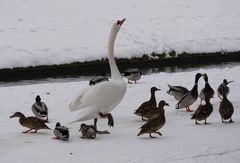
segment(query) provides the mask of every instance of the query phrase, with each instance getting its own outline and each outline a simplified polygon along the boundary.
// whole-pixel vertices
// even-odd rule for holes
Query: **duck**
[[[150,139],[151,138],[156,138],[151,135],[153,133],[160,134],[158,135],[162,136],[162,133],[157,130],[160,130],[165,124],[166,119],[165,116],[165,112],[163,107],[168,105],[169,104],[164,101],[160,101],[159,104],[159,108],[156,110],[160,111],[158,112],[158,116],[155,118],[148,120],[144,125],[139,128],[141,129],[140,132],[136,135],[139,136],[143,134],[149,134]],[[163,104],[164,106],[162,106]]]
[[[183,96],[189,92],[190,91],[186,88],[181,86],[173,86],[168,84],[169,90],[167,92],[168,94],[173,96],[174,98],[178,100],[182,98]]]
[[[125,95],[127,89],[127,85],[120,73],[114,58],[114,43],[116,39],[118,33],[121,27],[126,19],[124,19],[116,21],[113,23],[110,34],[108,44],[108,57],[110,68],[111,73],[111,77],[108,82],[102,82],[93,86],[89,86],[82,89],[79,93],[71,102],[69,106],[70,112],[74,111],[79,110],[79,115],[70,123],[78,122],[82,122],[88,120],[94,119],[94,124],[97,130],[97,123],[98,118],[108,118],[108,125],[113,128],[114,124],[114,121],[112,116],[111,111],[118,106],[118,105],[122,100]],[[102,131],[96,130],[98,134],[108,134],[108,131]]]
[[[213,98],[214,96],[214,91],[208,82],[208,78],[207,74],[203,74],[203,78],[205,81],[205,86],[200,92],[199,96],[200,100],[200,105],[202,102],[202,100],[204,100],[206,95],[207,96],[210,98]]]
[[[94,139],[96,138],[96,128],[92,125],[87,125],[84,123],[83,122],[80,126],[80,130],[78,131],[81,131],[82,135],[81,138]]]
[[[232,103],[229,100],[226,95],[226,90],[227,90],[224,85],[222,88],[223,97],[222,95],[222,101],[220,102],[219,111],[222,121],[222,123],[226,123],[226,119],[227,121],[229,118],[229,123],[233,123],[234,121],[232,120],[232,116],[234,112],[234,108]]]
[[[32,130],[36,130],[32,132],[30,133],[35,133],[39,130],[42,129],[46,129],[51,130],[44,122],[43,120],[36,117],[31,116],[29,117],[25,117],[25,115],[23,113],[19,112],[15,112],[14,114],[10,116],[10,118],[19,117],[19,123],[24,127],[25,127],[30,129],[21,133],[27,133],[31,131]]]
[[[195,76],[195,83],[192,89],[181,98],[176,105],[176,109],[186,108],[187,113],[188,112],[192,112],[192,110],[188,107],[191,105],[197,100],[198,96],[198,81],[203,74],[199,73],[198,72]]]
[[[100,76],[97,76],[93,78],[89,81],[89,86],[92,86],[102,82],[109,81],[109,80],[106,76],[102,75],[98,75]]]
[[[147,110],[144,110],[142,113],[142,117],[148,120],[153,119],[157,117],[158,117],[159,113],[162,113],[160,112],[165,110],[163,108],[164,106],[168,106],[170,105],[163,100],[161,100],[158,105],[159,106],[155,108],[153,107]]]
[[[48,108],[46,104],[42,101],[41,102],[41,98],[40,95],[37,95],[35,99],[35,103],[33,104],[31,109],[35,116],[41,119],[44,119],[47,123],[48,121]]]
[[[53,131],[53,132],[56,137],[56,139],[64,140],[68,140],[69,138],[69,129],[67,127],[63,126],[61,126],[60,122],[57,122]]]
[[[137,116],[141,116],[143,121],[145,120],[142,115],[142,112],[146,110],[148,110],[152,108],[156,108],[157,103],[156,102],[155,92],[161,90],[155,87],[151,87],[150,91],[151,95],[149,100],[145,102],[144,102],[139,106],[137,110],[135,110],[134,114],[139,115]]]
[[[210,96],[207,94],[206,93],[205,99],[205,103],[204,105],[200,104],[192,116],[192,117],[190,118],[195,120],[195,124],[200,124],[196,121],[200,121],[205,120],[205,123],[203,124],[207,124],[206,118],[207,119],[209,117],[213,110],[213,107],[211,103],[210,104],[210,100],[211,96]]]
[[[224,78],[223,83],[220,84],[217,89],[218,95],[218,96],[222,101],[223,91],[221,90],[225,89],[225,92],[226,96],[229,94],[230,90],[228,86],[227,85],[232,82],[235,82],[233,81],[227,81],[227,79],[225,79]]]
[[[124,76],[128,79],[128,83],[131,84],[133,83],[129,81],[134,81],[135,85],[136,83],[136,81],[141,79],[142,72],[137,68],[131,68],[127,69],[124,73]]]

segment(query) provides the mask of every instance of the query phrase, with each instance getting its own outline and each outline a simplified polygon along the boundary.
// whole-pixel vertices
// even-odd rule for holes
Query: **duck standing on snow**
[[[56,139],[67,140],[69,139],[69,131],[67,127],[63,126],[60,126],[62,125],[58,122],[57,122],[54,130],[53,131],[53,132],[56,137]]]
[[[156,108],[157,106],[155,105],[157,105],[155,96],[155,92],[161,90],[155,87],[153,87],[150,89],[151,95],[151,96],[149,100],[141,104],[137,110],[135,110],[134,114],[135,114],[142,117],[142,120],[145,120],[142,115],[143,111],[144,111],[148,110],[152,108]]]
[[[81,138],[91,139],[95,139],[96,137],[96,128],[92,125],[87,125],[83,123],[82,123],[80,127],[80,128],[79,132],[80,130],[82,134]]]
[[[134,81],[136,84],[136,81],[141,79],[142,72],[137,68],[130,68],[128,69],[124,72],[124,76],[127,77],[129,85],[130,84],[132,83],[129,81]]]
[[[209,117],[213,110],[213,107],[211,103],[210,102],[210,98],[206,93],[205,100],[205,105],[200,104],[196,110],[191,118],[191,119],[195,119],[195,124],[198,124],[197,120],[198,121],[200,121],[205,120],[205,124],[207,124],[206,119]]]
[[[186,108],[187,113],[188,112],[192,112],[192,110],[188,107],[191,105],[197,100],[198,96],[198,81],[202,75],[201,73],[197,73],[195,76],[195,83],[191,91],[190,91],[182,97],[176,105],[176,109]]]
[[[230,90],[228,86],[227,85],[232,82],[234,81],[227,81],[227,79],[224,79],[222,84],[219,85],[217,89],[218,95],[218,96],[222,101],[223,91],[224,89],[226,96],[229,94]]]
[[[169,89],[167,92],[168,94],[173,96],[174,98],[178,100],[182,98],[183,96],[189,92],[190,91],[186,88],[181,86],[176,86],[168,85]]]
[[[208,78],[207,74],[203,74],[203,77],[205,81],[205,86],[201,91],[199,95],[200,100],[200,104],[203,102],[201,101],[206,99],[205,98],[207,95],[209,98],[213,98],[214,94],[214,91],[208,82]]]
[[[120,103],[124,96],[126,92],[127,87],[125,82],[122,77],[116,64],[114,57],[114,43],[117,35],[121,27],[125,20],[124,18],[123,20],[119,20],[115,22],[112,26],[108,44],[108,58],[110,66],[111,74],[111,79],[107,82],[102,82],[96,85],[85,88],[73,99],[69,106],[70,110],[71,111],[82,110],[76,120],[72,122],[79,122],[94,119],[94,125],[97,130],[97,118],[101,117],[102,118],[108,118],[108,125],[113,128],[114,124],[113,118],[110,112]],[[101,133],[106,134],[110,132],[106,131],[97,131],[97,133]]]
[[[153,107],[147,110],[144,110],[142,113],[142,117],[148,120],[153,119],[158,117],[160,112],[165,110],[163,108],[164,106],[168,106],[170,105],[163,100],[162,99],[159,103],[158,107],[153,108],[155,107]]]
[[[47,122],[48,120],[48,109],[45,103],[41,101],[41,99],[39,95],[37,95],[35,99],[35,102],[32,106],[32,111],[35,115],[37,117],[42,119],[46,119]]]
[[[146,133],[149,134],[150,139],[151,138],[156,138],[151,135],[152,133],[156,133],[160,135],[161,136],[163,135],[159,132],[157,131],[160,129],[164,126],[166,120],[165,117],[165,113],[164,106],[170,106],[164,101],[160,101],[158,107],[158,116],[156,118],[152,119],[151,119],[148,121],[142,126],[139,128],[141,129],[137,136],[139,136]]]
[[[93,78],[89,81],[89,85],[92,86],[94,85],[105,81],[109,81],[109,80],[106,76],[100,75],[98,76],[97,76]]]
[[[19,117],[19,123],[24,127],[28,128],[30,129],[21,133],[26,133],[32,131],[30,130],[35,130],[35,131],[31,133],[35,133],[40,129],[47,129],[51,130],[44,122],[43,120],[36,117],[31,116],[29,117],[24,117],[26,116],[22,113],[20,112],[16,112],[11,116],[10,117],[10,118]]]
[[[233,123],[232,117],[233,111],[234,113],[234,109],[233,105],[228,99],[226,95],[226,90],[227,90],[224,85],[222,88],[223,97],[219,107],[219,112],[221,116],[222,122],[225,123],[224,119],[225,120],[231,119],[229,121],[229,123]]]

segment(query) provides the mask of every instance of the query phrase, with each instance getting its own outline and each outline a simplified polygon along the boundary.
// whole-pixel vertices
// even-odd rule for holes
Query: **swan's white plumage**
[[[108,81],[100,83],[96,85],[87,87],[83,89],[82,90],[72,101],[69,106],[71,112],[72,111],[81,110],[79,115],[74,122],[81,121],[83,121],[93,119],[99,117],[99,113],[101,113],[105,114],[110,112],[120,103],[124,96],[126,92],[127,87],[125,82],[121,76],[114,59],[114,42],[121,25],[116,22],[115,22],[112,27],[109,38],[108,47],[108,57],[110,66],[111,74],[111,79]],[[123,19],[122,24],[124,21]]]

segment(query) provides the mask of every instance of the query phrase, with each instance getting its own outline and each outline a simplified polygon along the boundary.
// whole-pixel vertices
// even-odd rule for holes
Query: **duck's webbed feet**
[[[108,125],[111,127],[115,126],[114,125],[114,121],[112,116],[111,113],[103,114],[104,113],[99,113],[100,117],[105,118],[107,117],[108,119]]]
[[[186,107],[186,112],[192,112],[194,111],[189,108],[191,107]]]

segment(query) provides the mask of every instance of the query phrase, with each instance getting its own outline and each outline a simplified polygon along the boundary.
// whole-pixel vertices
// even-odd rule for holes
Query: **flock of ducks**
[[[103,131],[99,131],[97,127],[97,122],[99,118],[106,118],[110,127],[114,127],[114,119],[111,112],[122,100],[125,95],[127,88],[127,84],[123,79],[116,64],[114,57],[114,43],[118,33],[122,25],[126,19],[115,21],[112,26],[108,43],[108,57],[111,73],[111,78],[109,79],[104,76],[98,76],[90,80],[89,86],[81,90],[75,98],[74,97],[69,106],[70,111],[74,111],[79,110],[80,113],[72,123],[77,122],[82,122],[88,120],[94,120],[94,125],[89,125],[82,123],[79,130],[82,134],[82,138],[94,139],[97,134],[110,134],[107,130]],[[213,99],[214,91],[209,84],[207,74],[196,73],[195,78],[195,82],[193,88],[190,90],[181,86],[173,86],[169,85],[169,90],[167,93],[177,99],[176,109],[186,108],[186,112],[192,112],[190,106],[196,101],[198,97],[201,99],[201,103],[193,114],[192,119],[194,119],[196,124],[200,121],[205,120],[209,117],[213,110],[212,104],[210,102],[211,97]],[[155,96],[155,92],[161,90],[153,86],[150,90],[151,95],[149,100],[141,104],[135,112],[136,115],[141,117],[143,121],[147,121],[144,125],[140,127],[140,132],[136,135],[149,134],[149,138],[154,138],[153,133],[157,134],[161,136],[162,134],[159,130],[163,127],[166,121],[164,107],[169,105],[166,101],[162,100],[157,104]],[[41,129],[51,129],[44,123],[48,123],[48,109],[45,103],[41,101],[39,94],[35,99],[36,101],[31,108],[35,116],[26,117],[25,115],[20,112],[14,113],[10,118],[18,117],[20,124],[28,129],[25,133],[32,131],[34,133]],[[232,117],[234,110],[232,103],[228,100],[227,96],[229,93],[229,89],[227,85],[232,82],[225,79],[218,89],[218,96],[222,99],[219,110],[223,122],[229,121],[229,123],[233,122]],[[57,122],[53,132],[56,139],[67,140],[69,139],[69,129]],[[124,76],[128,78],[128,83],[134,83],[141,78],[142,73],[136,68],[126,70]],[[205,81],[205,87],[198,95],[198,82],[202,75]],[[201,104],[203,100],[206,104]]]

